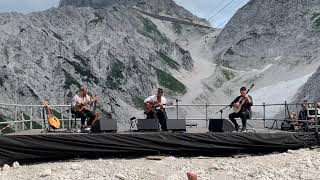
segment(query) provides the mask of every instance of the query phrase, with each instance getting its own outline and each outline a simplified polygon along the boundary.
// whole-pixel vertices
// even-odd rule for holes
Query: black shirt
[[[245,111],[247,110],[251,112],[251,106],[253,105],[253,101],[251,96],[249,95],[248,95],[251,101],[250,104],[247,99],[245,101],[241,108],[241,112]],[[241,97],[244,98],[246,97],[239,96],[236,98],[235,99],[231,104],[232,107],[234,103],[238,102]]]

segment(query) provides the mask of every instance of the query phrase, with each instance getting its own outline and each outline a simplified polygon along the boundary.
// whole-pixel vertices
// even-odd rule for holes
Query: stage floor
[[[309,147],[318,145],[318,139],[316,133],[292,132],[288,132],[269,130],[256,130],[256,132],[230,132],[221,133],[199,132],[205,129],[195,129],[187,132],[133,132],[111,133],[92,134],[76,133],[64,133],[60,132],[50,133],[32,132],[24,132],[0,136],[0,163],[17,161],[22,162],[31,162],[55,160],[62,160],[76,158],[132,157],[139,157],[147,155],[157,155],[161,154],[165,155],[184,156],[221,156],[242,153],[267,153],[277,151],[281,152],[290,149],[296,149]]]

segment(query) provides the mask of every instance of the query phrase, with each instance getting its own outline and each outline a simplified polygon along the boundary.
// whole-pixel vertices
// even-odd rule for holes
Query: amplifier
[[[232,122],[226,119],[210,119],[209,124],[209,131],[212,132],[231,132],[236,130],[235,127]]]
[[[138,131],[159,131],[159,120],[155,118],[156,119],[138,119],[137,122],[138,122],[137,127]]]

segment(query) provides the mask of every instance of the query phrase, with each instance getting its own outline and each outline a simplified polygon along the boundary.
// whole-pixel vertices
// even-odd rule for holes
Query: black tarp
[[[236,153],[260,153],[278,151],[284,151],[288,149],[296,149],[318,145],[317,137],[315,133],[135,133],[131,134],[51,134],[29,135],[9,135],[0,137],[0,163],[17,161],[22,162],[33,162],[51,160],[58,160],[74,158],[85,158],[120,157],[124,157],[148,155],[160,154],[181,155],[207,155],[211,156]]]

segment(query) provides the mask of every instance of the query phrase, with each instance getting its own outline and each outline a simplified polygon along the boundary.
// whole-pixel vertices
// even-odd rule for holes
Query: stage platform
[[[314,133],[273,131],[271,132],[230,132],[226,133],[194,132],[175,132],[146,132],[142,133],[138,132],[108,133],[96,134],[70,133],[57,132],[53,133],[42,133],[25,133],[0,136],[0,164],[7,163],[16,161],[29,163],[34,162],[57,160],[63,160],[75,158],[104,158],[133,157],[142,157],[148,155],[156,155],[193,156],[221,156],[242,153],[258,154],[278,151],[281,152],[291,149],[307,148],[318,145],[318,136]]]

